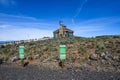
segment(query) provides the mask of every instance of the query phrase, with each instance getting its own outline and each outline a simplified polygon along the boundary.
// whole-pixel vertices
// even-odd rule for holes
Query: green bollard
[[[60,45],[60,50],[59,48],[60,55],[60,59],[62,63],[61,68],[62,66],[62,70],[65,66],[64,63],[64,60],[66,60],[66,45]]]
[[[21,60],[21,65],[24,66],[24,57],[25,59],[24,54],[24,46],[19,46],[19,57]]]

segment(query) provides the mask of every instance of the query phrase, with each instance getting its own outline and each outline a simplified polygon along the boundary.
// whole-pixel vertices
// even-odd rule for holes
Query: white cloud
[[[84,6],[87,2],[89,0],[84,0],[80,6],[75,14],[72,19],[72,24],[75,24],[75,18],[78,17]]]
[[[54,35],[52,34],[53,30],[51,28],[47,29],[45,29],[48,28],[48,26],[43,24],[42,26],[40,24],[36,25],[35,23],[26,23],[28,24],[20,23],[7,23],[5,24],[0,25],[0,40],[23,40],[30,39],[41,38],[47,36],[47,37],[51,37]],[[45,27],[47,28],[43,28],[42,28],[43,27]]]
[[[76,35],[87,37],[95,36],[95,33],[100,32],[104,30],[104,27],[102,26],[80,26],[82,27],[78,27],[74,28],[75,34]]]
[[[109,26],[113,24],[120,23],[120,18],[118,17],[108,17],[104,18],[101,18],[91,19],[83,21],[78,21],[75,23],[77,24],[71,25],[76,27],[89,26],[96,26],[94,27],[99,26],[97,27],[101,26],[104,26],[105,27]]]
[[[74,16],[75,19],[80,13],[85,4],[88,0],[84,0],[78,9],[78,10]]]
[[[41,38],[45,36],[52,37],[53,35],[53,33],[52,33],[54,29],[53,27],[57,26],[57,25],[50,23],[44,20],[45,21],[38,19],[37,19],[33,17],[26,16],[12,15],[1,13],[0,16],[1,17],[0,20],[0,40],[21,40],[28,39]]]
[[[21,15],[14,15],[2,13],[0,13],[0,15],[1,19],[0,20],[2,19],[5,20],[3,19],[10,21],[10,20],[14,20],[21,21],[21,22],[26,20],[27,21],[37,21],[38,19],[34,17],[25,16]]]
[[[14,5],[17,3],[13,0],[0,0],[0,4],[5,6]]]
[[[104,27],[100,26],[81,26],[83,27],[78,27],[76,31],[77,33],[77,31],[84,32],[89,32],[100,31],[104,29]]]
[[[0,33],[0,37],[1,35],[0,40],[20,40],[33,39],[38,38],[36,39],[41,38],[47,36],[52,37],[52,31],[48,30],[43,30],[32,28],[26,28],[22,29],[2,29]]]
[[[6,25],[2,24],[4,25],[0,25],[0,29],[1,27],[2,29],[10,27],[10,25],[4,24]]]
[[[49,22],[51,21],[42,20],[32,17],[27,16],[13,15],[6,14],[2,13],[0,13],[0,40],[22,40],[26,39],[41,38],[45,36],[49,36],[52,37],[53,35],[53,31],[59,28],[59,27],[58,23],[52,22],[53,21]],[[116,26],[113,26],[117,23],[120,23],[120,18],[116,17],[109,17],[107,18],[102,18],[92,19],[84,21],[77,21],[76,24],[71,24],[68,20],[68,22],[64,24],[68,27],[67,28],[74,30],[75,34],[75,35],[80,36],[84,36],[88,37],[89,35],[89,37],[103,34],[106,34],[113,33],[109,31],[109,28],[114,27]],[[116,33],[120,33],[120,32],[116,32]],[[69,25],[66,25],[67,24]],[[117,28],[116,29],[117,31]]]
[[[91,19],[89,20],[76,22],[76,24],[68,25],[71,26],[71,30],[72,28],[75,32],[75,35],[84,36],[89,37],[98,35],[113,34],[117,33],[120,34],[120,32],[115,31],[117,32],[114,31],[114,32],[110,30],[112,28],[116,30],[119,29],[118,26],[114,26],[118,23],[120,23],[120,18],[118,17],[106,17],[108,18],[103,18]]]
[[[6,26],[7,25],[9,25],[9,28],[36,28],[50,30],[54,29],[54,27],[59,26],[54,23],[51,23],[47,21],[40,19],[38,19],[34,17],[25,16],[17,15],[12,15],[1,13],[0,14],[0,27],[2,28]]]
[[[91,19],[84,21],[81,22],[80,25],[103,25],[101,26],[105,25],[103,26],[108,25],[114,24],[118,22],[120,23],[120,17],[104,17],[106,18],[101,18]]]

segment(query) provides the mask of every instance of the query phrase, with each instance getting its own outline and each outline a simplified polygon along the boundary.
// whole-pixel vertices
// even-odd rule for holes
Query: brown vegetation
[[[23,43],[8,45],[4,46],[0,46],[0,59],[6,60],[10,61],[11,57],[18,55],[18,46],[20,45],[24,45],[25,47],[25,59],[31,61],[33,65],[33,62],[36,64],[34,61],[38,60],[38,64],[40,64],[44,62],[48,63],[56,61],[55,62],[55,64],[58,65],[59,59],[59,45],[61,44],[65,44],[67,47],[67,54],[66,52],[67,58],[65,62],[67,67],[72,66],[80,67],[83,65],[88,65],[85,67],[92,66],[97,69],[101,67],[109,68],[110,67],[114,67],[115,69],[120,71],[120,37],[118,36],[100,36],[102,37],[90,38],[86,38],[78,37],[70,38],[54,39],[50,39],[38,41],[35,41]],[[75,65],[76,64],[78,65]]]

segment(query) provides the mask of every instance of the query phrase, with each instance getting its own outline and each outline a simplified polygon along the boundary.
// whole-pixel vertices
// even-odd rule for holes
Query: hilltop
[[[66,45],[67,47],[67,59],[65,60],[65,64],[66,68],[74,67],[77,68],[82,69],[87,68],[93,70],[105,70],[103,71],[109,70],[114,71],[112,70],[119,71],[120,71],[120,36],[97,36],[99,37],[91,38],[78,37],[68,38],[59,38],[61,39],[47,38],[42,40],[38,40],[26,42],[22,41],[18,43],[7,44],[5,45],[0,45],[0,59],[10,62],[12,57],[17,56],[18,56],[18,48],[20,45],[25,46],[25,60],[30,62],[30,64],[36,65],[40,65],[45,67],[49,67],[58,69],[59,68],[58,64],[60,60],[59,59],[59,45],[62,44]]]

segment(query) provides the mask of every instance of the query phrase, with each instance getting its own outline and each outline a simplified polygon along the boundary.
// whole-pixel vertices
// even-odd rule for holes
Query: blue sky
[[[92,37],[102,35],[120,35],[120,0],[0,0],[0,40],[19,40],[37,38],[41,38],[45,36],[53,37],[53,31],[59,28],[59,22],[60,20],[64,22],[62,23],[67,26],[70,29],[74,30],[74,35],[79,36],[88,37]]]

